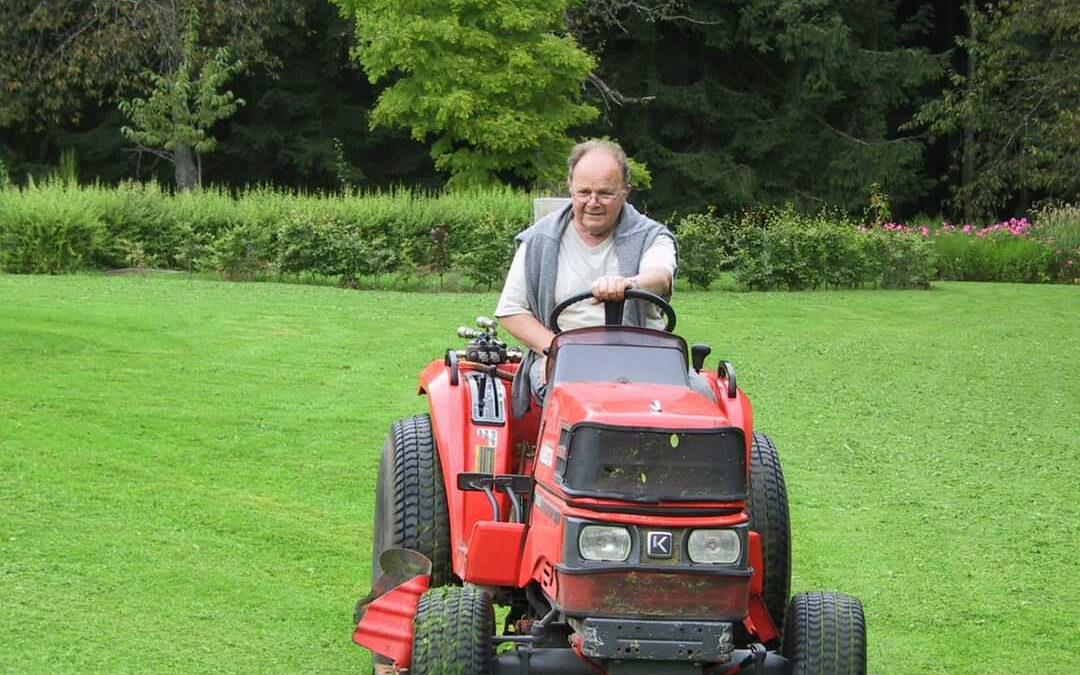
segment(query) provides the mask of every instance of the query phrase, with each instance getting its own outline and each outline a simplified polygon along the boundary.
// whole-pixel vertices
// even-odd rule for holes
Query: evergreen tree
[[[661,212],[699,210],[712,205],[723,211],[763,202],[794,201],[810,209],[834,204],[852,211],[861,211],[875,182],[902,209],[926,191],[929,181],[922,169],[925,140],[898,132],[942,67],[939,58],[909,44],[929,25],[930,16],[922,4],[898,19],[898,1],[812,0],[647,0],[590,0],[571,15],[571,29],[601,58],[594,91],[605,103],[605,126],[652,169],[654,188],[646,196],[651,207]]]

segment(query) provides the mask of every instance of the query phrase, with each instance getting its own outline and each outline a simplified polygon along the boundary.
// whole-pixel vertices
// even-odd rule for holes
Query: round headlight
[[[629,556],[631,548],[631,538],[629,532],[626,528],[613,526],[587,525],[581,529],[579,536],[579,548],[582,558],[593,561],[625,561]]]
[[[697,563],[724,563],[728,564],[737,562],[741,554],[741,543],[739,535],[735,530],[721,529],[712,530],[701,529],[691,532],[688,541],[688,553],[691,560]]]

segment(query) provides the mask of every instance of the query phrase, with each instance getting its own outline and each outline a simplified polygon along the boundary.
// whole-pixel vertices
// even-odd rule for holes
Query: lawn
[[[171,277],[0,276],[0,635],[0,672],[365,673],[367,654],[350,643],[352,605],[367,589],[373,492],[379,448],[391,420],[425,409],[414,393],[416,372],[457,340],[454,328],[492,310],[495,294],[451,295],[351,291],[322,287],[207,282]],[[679,293],[679,333],[736,363],[740,384],[755,402],[756,423],[778,443],[789,487],[793,521],[795,589],[828,588],[855,593],[867,607],[871,673],[1080,673],[1080,287],[942,283],[930,292],[838,292],[793,294]]]

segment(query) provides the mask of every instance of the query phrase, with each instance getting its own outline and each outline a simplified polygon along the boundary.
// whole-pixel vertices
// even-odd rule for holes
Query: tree
[[[131,120],[133,127],[122,127],[123,134],[146,150],[171,162],[174,166],[177,187],[183,190],[201,186],[202,178],[201,155],[212,151],[218,143],[209,131],[215,123],[232,115],[244,102],[221,88],[232,75],[243,67],[242,62],[233,61],[224,46],[213,50],[199,45],[199,13],[194,7],[189,7],[178,61],[173,69],[162,74],[149,72],[145,75],[154,85],[148,98],[134,98],[120,102],[120,108]]]
[[[1080,5],[1070,0],[1012,0],[981,7],[972,1],[967,4],[970,31],[956,41],[967,56],[967,63],[951,72],[950,85],[941,97],[923,106],[917,119],[939,134],[963,134],[962,167],[954,192],[967,220],[991,219],[1013,208],[1026,209],[1034,197],[1067,200],[1080,195]]]
[[[722,212],[756,204],[792,201],[811,209],[834,204],[856,213],[862,209],[874,182],[902,209],[913,204],[931,182],[923,171],[924,138],[899,131],[942,69],[941,59],[912,44],[932,21],[926,3],[891,0],[677,0],[588,0],[571,13],[571,28],[584,45],[600,56],[594,91],[606,110],[600,129],[620,138],[628,150],[652,168],[654,187],[645,197],[654,212],[691,211],[713,206]]]
[[[63,0],[5,0],[0,6],[0,44],[4,48],[0,66],[0,127],[19,125],[39,127],[70,115],[84,98],[102,99],[116,87],[127,84],[138,50],[134,34],[128,29],[132,3],[100,2],[74,2]]]
[[[62,124],[81,125],[86,114],[103,119],[102,105],[114,110],[117,102],[152,90],[161,83],[159,76],[170,77],[183,59],[183,39],[188,9],[199,11],[203,47],[213,50],[223,46],[238,60],[272,70],[280,65],[267,44],[282,22],[298,13],[297,0],[140,0],[134,3],[111,0],[6,0],[0,4],[0,42],[4,56],[0,63],[0,129],[15,130],[16,135],[38,134]],[[110,123],[106,125],[114,134],[119,127]]]
[[[579,101],[582,85],[594,62],[568,35],[559,33],[567,0],[335,0],[345,14],[355,19],[357,42],[353,56],[363,65],[372,83],[389,78],[392,83],[381,93],[371,116],[371,127],[382,125],[408,127],[414,140],[434,139],[430,150],[438,169],[451,173],[450,183],[457,186],[486,183],[512,175],[529,181],[548,180],[561,171],[560,165],[571,143],[566,130],[595,118],[597,110]]]

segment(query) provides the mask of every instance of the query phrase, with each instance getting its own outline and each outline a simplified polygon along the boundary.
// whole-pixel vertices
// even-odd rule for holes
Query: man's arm
[[[530,349],[542,355],[549,346],[555,334],[530,313],[520,313],[499,318],[500,325],[504,328],[520,342]]]

